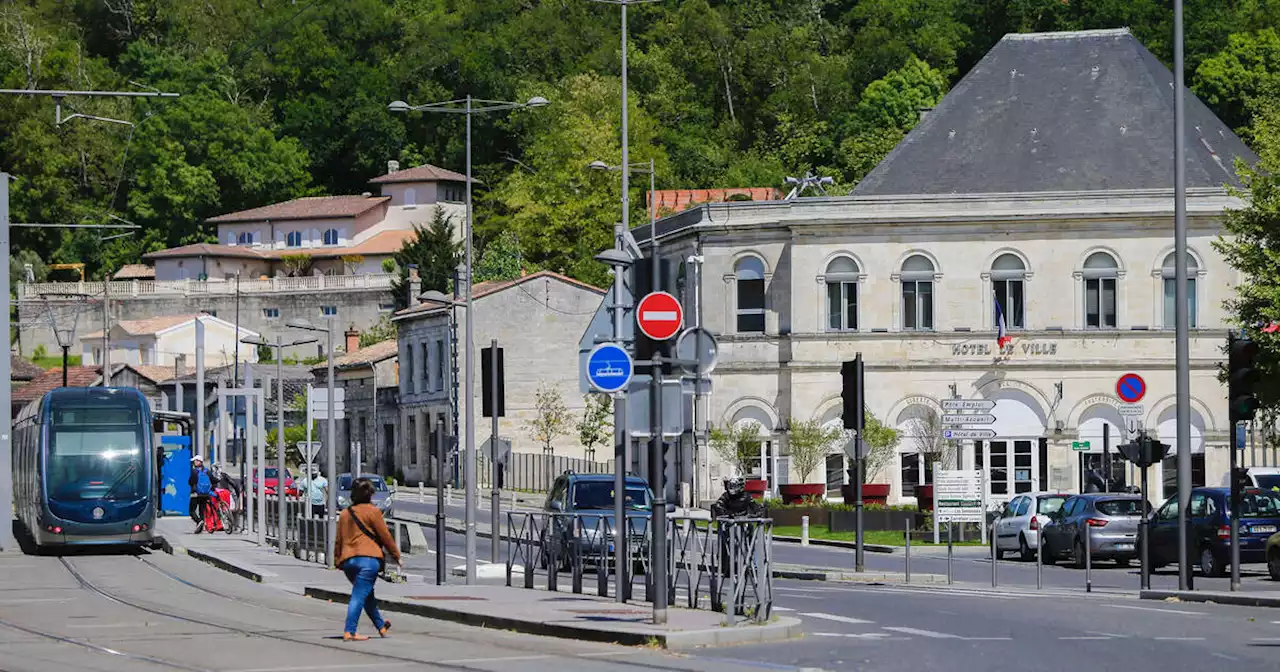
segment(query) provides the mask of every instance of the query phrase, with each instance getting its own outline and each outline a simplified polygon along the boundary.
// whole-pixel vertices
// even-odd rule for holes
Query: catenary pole
[[[1176,434],[1178,514],[1179,590],[1191,589],[1191,574],[1188,560],[1189,548],[1189,512],[1191,492],[1189,334],[1189,323],[1187,287],[1187,242],[1185,144],[1184,57],[1183,0],[1174,0],[1174,146],[1175,256],[1176,384]]]

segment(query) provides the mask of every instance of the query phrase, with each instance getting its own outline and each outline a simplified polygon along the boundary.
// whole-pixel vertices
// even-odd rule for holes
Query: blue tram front
[[[14,426],[14,463],[15,503],[21,520],[38,546],[94,544],[150,544],[154,538],[156,487],[151,410],[145,398],[134,388],[57,388],[22,410]]]

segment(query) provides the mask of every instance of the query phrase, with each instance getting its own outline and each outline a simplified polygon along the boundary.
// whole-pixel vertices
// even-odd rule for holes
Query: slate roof
[[[205,221],[212,223],[221,223],[272,220],[291,220],[325,218],[355,217],[390,200],[391,197],[355,195],[305,197],[213,217]]]
[[[1173,188],[1174,96],[1171,72],[1126,29],[1006,35],[854,190],[853,195],[1015,193]],[[1239,184],[1233,166],[1237,157],[1253,163],[1258,157],[1189,90],[1184,96],[1186,115],[1187,187],[1217,188]]]
[[[373,178],[368,183],[373,184],[383,184],[413,182],[446,181],[466,182],[466,176],[456,172],[429,164],[425,164],[401,170]],[[480,184],[479,180],[473,179],[473,184]]]

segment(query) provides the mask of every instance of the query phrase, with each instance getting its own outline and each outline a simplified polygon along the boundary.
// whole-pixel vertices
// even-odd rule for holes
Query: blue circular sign
[[[1146,390],[1145,382],[1139,374],[1129,373],[1124,375],[1118,380],[1116,388],[1117,396],[1123,401],[1129,403],[1137,403],[1144,397]]]
[[[634,369],[631,357],[623,347],[613,343],[604,343],[595,347],[590,353],[587,360],[586,375],[591,385],[600,392],[611,393],[619,391],[627,387],[632,377]]]

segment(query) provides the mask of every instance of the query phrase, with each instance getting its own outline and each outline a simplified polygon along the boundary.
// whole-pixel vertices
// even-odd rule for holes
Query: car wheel
[[[1116,565],[1121,568],[1125,568],[1130,567],[1131,559],[1127,558],[1116,558],[1115,561]]]
[[[1024,535],[1020,535],[1019,542],[1019,548],[1020,560],[1025,562],[1033,560],[1035,553],[1028,545]]]
[[[1280,581],[1280,550],[1274,550],[1269,554],[1267,564],[1268,570],[1271,580],[1276,581]]]
[[[1219,577],[1223,575],[1224,565],[1218,561],[1211,548],[1207,547],[1201,550],[1200,557],[1200,567],[1202,575],[1209,577]]]
[[[1076,539],[1073,546],[1072,557],[1073,564],[1076,569],[1084,569],[1086,565],[1085,548],[1081,540]]]
[[[1051,547],[1046,539],[1043,543],[1041,550],[1039,559],[1042,564],[1051,566],[1056,564]]]

